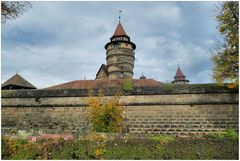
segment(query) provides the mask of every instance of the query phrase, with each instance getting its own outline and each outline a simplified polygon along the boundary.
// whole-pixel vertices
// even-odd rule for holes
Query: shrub
[[[132,91],[133,87],[133,83],[132,79],[125,79],[123,83],[123,88],[124,92],[127,92],[128,93]]]
[[[235,130],[231,129],[227,129],[225,132],[225,137],[231,138],[235,140],[238,140],[239,135]]]
[[[210,134],[205,135],[206,138],[213,138],[217,139],[230,138],[234,140],[238,140],[238,134],[235,130],[231,129],[226,129],[225,131],[217,132]]]
[[[92,128],[93,131],[98,132],[119,132],[122,130],[123,114],[123,108],[121,104],[119,102],[119,97],[117,96],[113,96],[112,98],[108,99],[104,98],[104,97],[101,91],[99,91],[99,96],[97,97],[92,97],[91,90],[89,93],[90,98],[88,99],[88,103],[90,107],[89,113],[89,117]]]
[[[174,136],[166,135],[160,135],[156,136],[150,137],[151,140],[159,141],[161,145],[162,144],[166,144],[170,142],[175,141],[175,137]]]
[[[3,139],[2,137],[2,146],[2,159],[22,159],[20,160],[27,159],[33,159],[36,154],[36,149],[32,147],[34,146],[32,144],[28,144],[27,140],[22,139],[16,140],[12,140],[14,139],[4,137]]]
[[[163,136],[165,137],[159,136],[148,139],[131,139],[127,141],[122,138],[117,138],[113,140],[108,140],[106,143],[104,140],[100,139],[95,140],[95,136],[92,141],[88,140],[78,140],[64,141],[63,139],[55,140],[45,140],[45,142],[28,143],[21,140],[19,141],[7,139],[2,139],[2,159],[29,159],[33,160],[38,159],[58,159],[62,160],[64,159],[79,160],[110,159],[108,160],[119,159],[129,160],[138,159],[144,159],[159,160],[166,159],[170,160],[177,159],[181,160],[198,159],[238,159],[238,142],[230,138],[217,139],[211,138],[182,138],[168,139],[172,137]],[[167,142],[160,143],[159,140],[170,140]],[[18,144],[18,148],[12,150],[8,147],[16,147]]]
[[[167,81],[165,84],[164,82],[163,89],[167,91],[171,91],[174,87],[174,85],[170,82]]]

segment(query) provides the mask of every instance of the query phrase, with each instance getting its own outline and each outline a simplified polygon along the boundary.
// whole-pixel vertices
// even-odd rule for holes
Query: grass
[[[125,160],[132,160],[136,159],[147,160],[149,159],[154,160],[167,159],[171,160],[176,159],[183,160],[194,159],[238,159],[238,139],[230,137],[215,137],[193,138],[177,138],[165,135],[161,135],[143,139],[135,139],[117,138],[112,140],[100,139],[80,140],[64,141],[63,139],[57,140],[44,140],[34,143],[30,143],[25,140],[11,140],[7,138],[2,138],[2,159],[55,159],[87,160],[92,159]]]

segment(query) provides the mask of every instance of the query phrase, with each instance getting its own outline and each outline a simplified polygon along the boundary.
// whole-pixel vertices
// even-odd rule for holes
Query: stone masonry
[[[135,94],[130,93],[121,96],[120,101],[124,106],[124,133],[153,134],[170,134],[177,135],[202,134],[225,130],[230,128],[238,130],[239,123],[238,120],[238,90],[233,90],[208,88],[208,92],[204,91],[204,84],[201,91],[195,87],[189,85],[182,87],[181,91],[174,89],[166,91],[160,89],[155,91],[149,89],[145,89],[145,94],[136,94],[141,89],[134,89]],[[78,135],[88,132],[90,128],[87,116],[87,106],[86,101],[88,98],[85,92],[76,92],[69,90],[55,91],[46,91],[31,90],[27,91],[22,91],[2,92],[2,134],[13,134],[20,130],[30,131],[35,134],[44,133],[71,133]],[[64,96],[64,91],[70,96]]]

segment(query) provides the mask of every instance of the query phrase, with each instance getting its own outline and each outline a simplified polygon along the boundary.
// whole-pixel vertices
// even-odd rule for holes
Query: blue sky
[[[17,72],[38,88],[43,88],[58,84],[81,79],[95,79],[95,76],[101,64],[106,64],[106,52],[104,47],[114,32],[118,22],[118,10],[122,10],[121,22],[125,30],[137,47],[135,51],[135,57],[134,78],[139,78],[143,72],[146,77],[157,80],[161,82],[171,82],[176,72],[178,61],[184,74],[191,83],[212,83],[212,67],[211,56],[215,47],[214,42],[219,38],[219,34],[216,29],[217,23],[214,16],[214,6],[218,2],[123,2],[32,2],[32,8],[26,13],[14,21],[9,21],[5,24],[2,24],[2,41],[1,58],[2,68],[1,73],[2,79],[2,83],[8,79]]]

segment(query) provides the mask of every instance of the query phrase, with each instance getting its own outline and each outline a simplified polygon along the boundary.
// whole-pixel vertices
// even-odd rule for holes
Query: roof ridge
[[[17,73],[14,75],[2,84],[1,87],[4,87],[8,85],[14,85],[18,86],[27,87],[36,88],[35,86],[30,83],[30,82],[25,79],[20,75]]]

